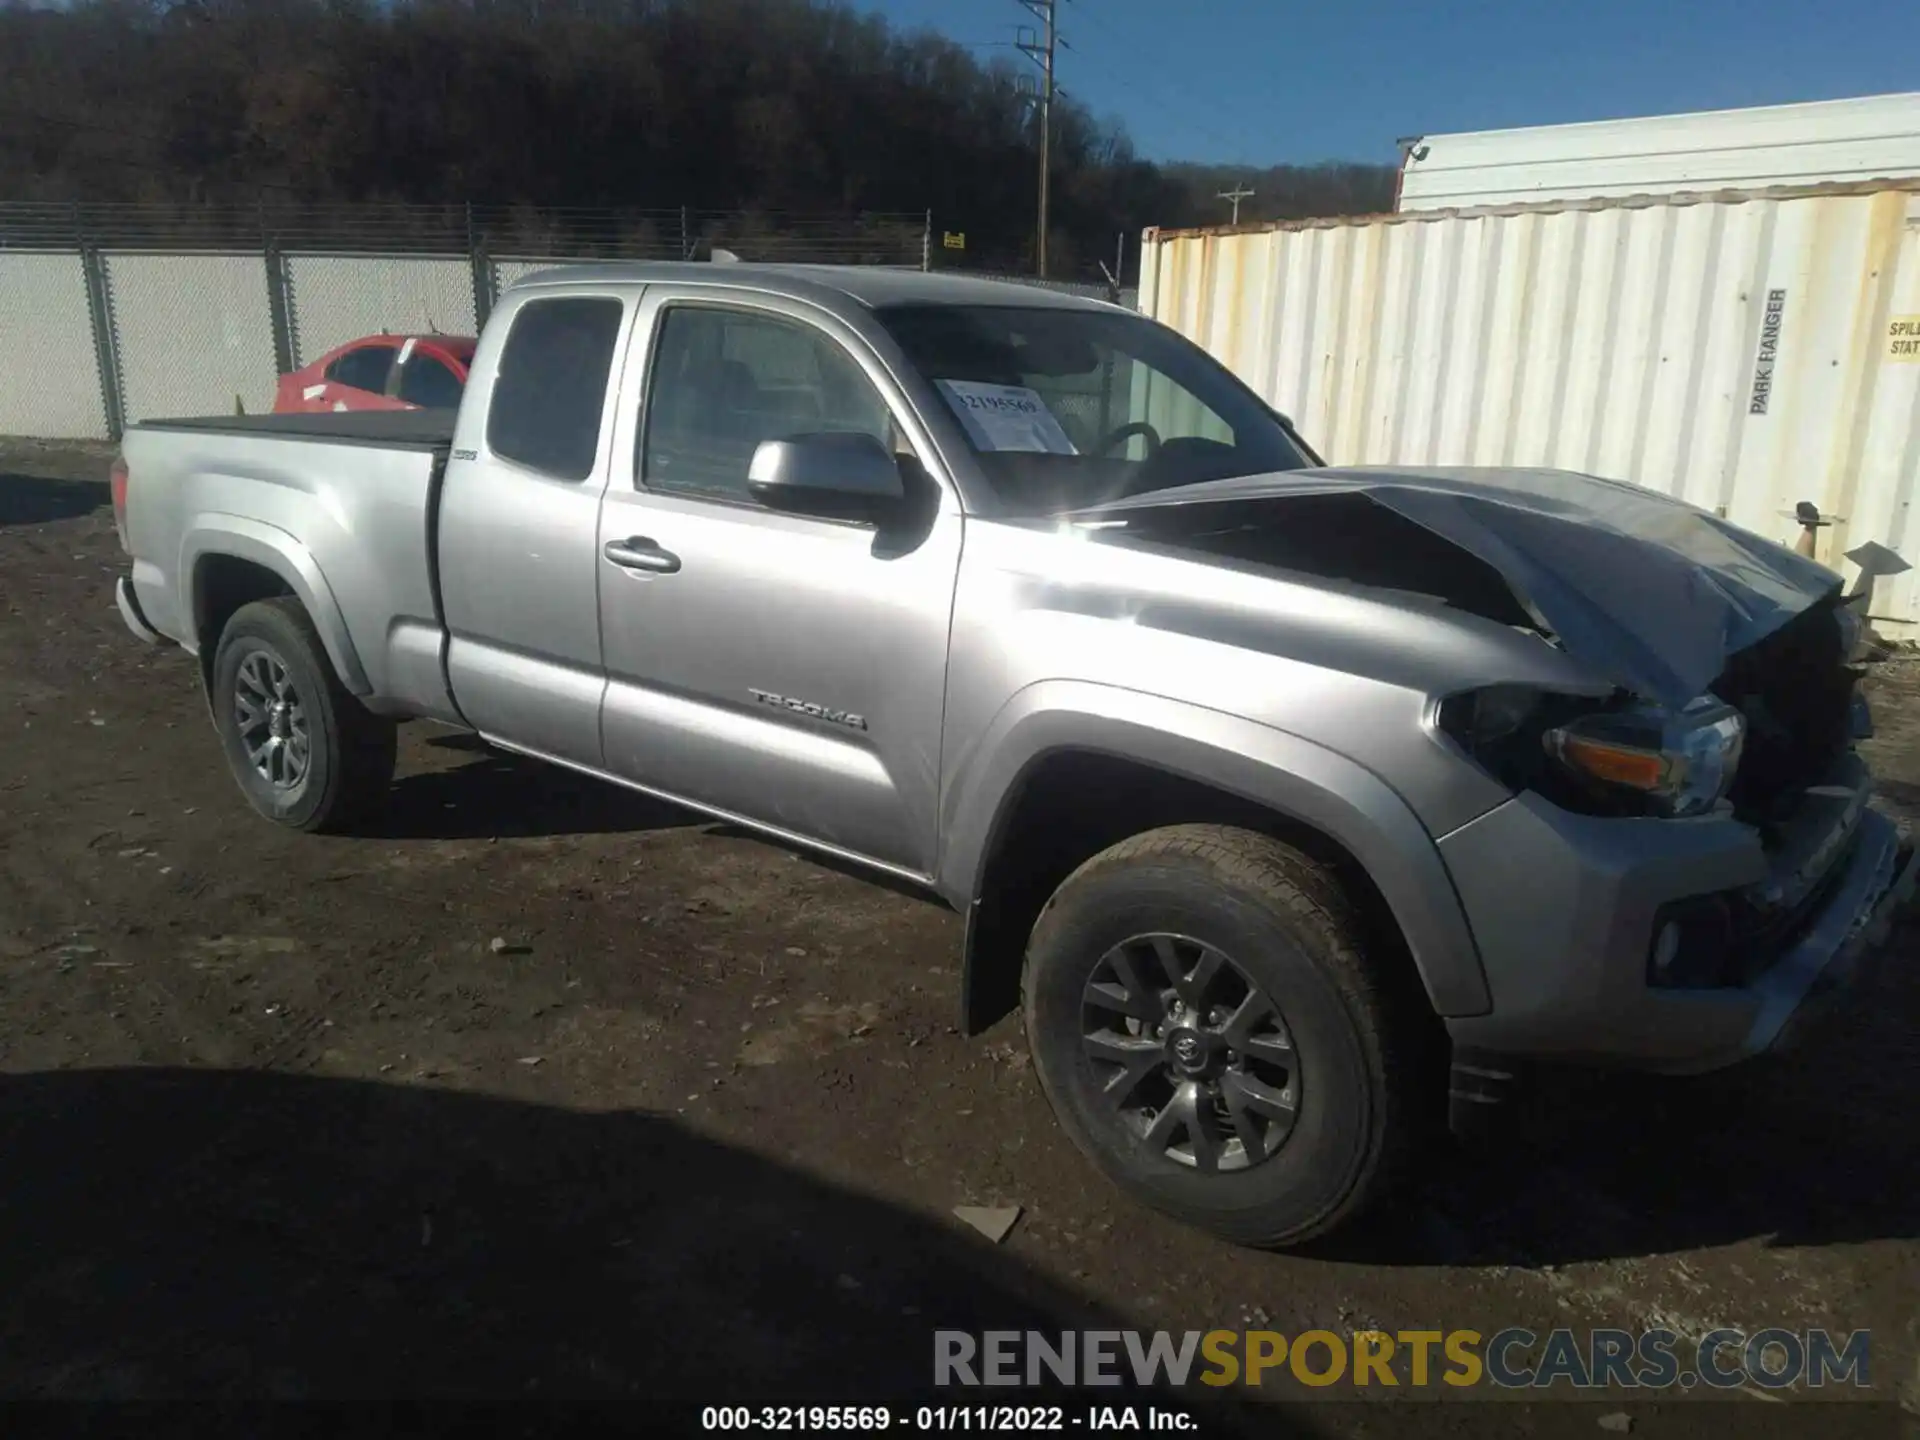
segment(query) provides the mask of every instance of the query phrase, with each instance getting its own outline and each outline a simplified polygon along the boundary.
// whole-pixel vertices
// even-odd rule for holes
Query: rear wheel
[[[281,597],[248,604],[234,613],[221,634],[212,669],[212,709],[231,771],[254,809],[278,823],[306,831],[340,830],[368,816],[384,801],[394,770],[396,734],[393,723],[371,713],[340,685],[310,618],[295,599]]]
[[[1023,1011],[1037,1072],[1057,1116],[1075,1143],[1119,1185],[1149,1205],[1236,1242],[1266,1246],[1296,1244],[1340,1226],[1384,1192],[1418,1131],[1418,1034],[1362,949],[1363,931],[1345,894],[1326,869],[1264,835],[1222,827],[1181,825],[1136,836],[1090,859],[1062,884],[1035,925],[1027,958]]]

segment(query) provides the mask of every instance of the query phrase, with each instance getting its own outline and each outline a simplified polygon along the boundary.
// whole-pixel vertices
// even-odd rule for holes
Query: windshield
[[[1082,509],[1140,491],[1304,467],[1314,463],[1265,405],[1224,367],[1175,332],[1134,315],[1067,308],[927,305],[881,308],[876,316],[954,411],[999,498],[1018,514]]]

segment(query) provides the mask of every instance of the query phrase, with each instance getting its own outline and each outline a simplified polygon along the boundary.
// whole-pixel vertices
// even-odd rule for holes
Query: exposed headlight
[[[1587,716],[1546,730],[1543,740],[1548,753],[1576,775],[1594,784],[1643,794],[1659,813],[1674,816],[1696,815],[1712,809],[1726,793],[1737,769],[1746,730],[1742,715],[1710,695],[1677,712],[1654,706],[1639,706]]]
[[[1607,704],[1594,698],[1559,695],[1517,686],[1493,686],[1446,698],[1436,710],[1435,725],[1489,771],[1516,790],[1534,789],[1563,806],[1589,814],[1687,816],[1708,812],[1726,795],[1737,769],[1745,735],[1744,717],[1713,696],[1704,696],[1678,711],[1649,704]]]

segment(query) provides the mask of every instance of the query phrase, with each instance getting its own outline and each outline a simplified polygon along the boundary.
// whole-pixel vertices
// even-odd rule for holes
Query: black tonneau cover
[[[130,428],[262,435],[337,444],[378,446],[383,448],[443,451],[451,445],[457,413],[453,409],[423,410],[367,411],[220,416],[142,420]]]

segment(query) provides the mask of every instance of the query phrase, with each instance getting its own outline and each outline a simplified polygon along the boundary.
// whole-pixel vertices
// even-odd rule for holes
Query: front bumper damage
[[[1870,812],[1862,819],[1851,859],[1830,899],[1803,935],[1752,986],[1762,1005],[1741,1048],[1741,1056],[1793,1047],[1810,1020],[1882,956],[1896,919],[1912,902],[1920,869],[1920,855],[1905,827],[1877,812]]]
[[[1881,955],[1899,913],[1912,903],[1920,876],[1920,856],[1902,824],[1863,803],[1870,779],[1856,760],[1859,805],[1837,797],[1800,840],[1768,856],[1754,829],[1724,816],[1687,821],[1597,819],[1568,814],[1531,795],[1519,796],[1440,842],[1478,943],[1493,1002],[1490,1014],[1447,1020],[1457,1052],[1593,1064],[1679,1074],[1710,1071],[1796,1042],[1810,1019]],[[1754,953],[1731,983],[1685,989],[1655,984],[1648,968],[1652,941],[1661,917],[1676,903],[1714,895],[1764,897],[1791,909],[1791,921]],[[1808,860],[1830,847],[1815,884],[1808,887]]]

